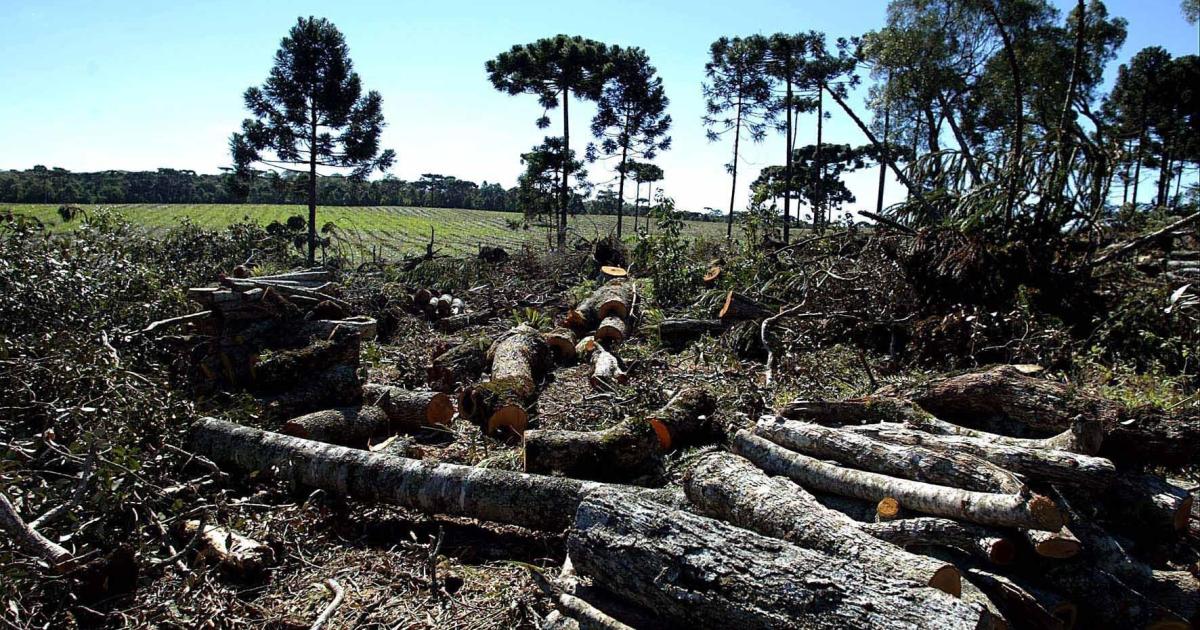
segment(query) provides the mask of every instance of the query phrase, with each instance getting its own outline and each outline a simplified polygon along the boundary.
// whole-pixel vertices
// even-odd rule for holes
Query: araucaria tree
[[[348,169],[352,178],[365,179],[372,171],[389,169],[395,158],[394,150],[380,150],[380,136],[384,126],[381,95],[373,90],[363,96],[360,77],[353,69],[345,39],[335,25],[323,18],[300,18],[282,41],[269,76],[262,87],[251,87],[244,93],[245,104],[255,117],[243,121],[242,131],[231,134],[230,145],[237,176],[248,179],[255,163],[276,169],[307,173],[308,231],[308,263],[314,264],[316,241],[317,180],[319,167],[343,172]]]
[[[616,168],[619,180],[616,198],[617,222],[617,237],[622,236],[624,185],[635,159],[653,159],[658,151],[669,149],[671,138],[667,134],[672,118],[664,112],[669,103],[655,68],[651,65],[644,50],[635,47],[627,48],[613,47],[611,51],[611,75],[602,92],[597,113],[592,122],[592,132],[600,142],[598,146],[589,147],[589,158],[596,158],[598,153],[605,157],[619,158]]]
[[[562,153],[570,155],[569,104],[571,95],[594,101],[599,99],[610,68],[609,50],[605,44],[578,36],[560,35],[523,45],[518,45],[488,61],[485,66],[490,80],[495,88],[513,95],[525,93],[537,95],[541,104],[547,111],[562,104],[563,116]],[[566,160],[559,186],[559,201],[557,231],[557,244],[560,249],[565,248],[567,219],[569,204],[569,181],[572,165],[570,160]],[[549,118],[544,114],[538,121],[539,128],[549,127]]]
[[[732,130],[734,136],[732,160],[727,167],[732,177],[727,232],[727,238],[732,238],[733,211],[736,195],[737,171],[741,137],[744,130],[753,142],[760,142],[765,138],[767,125],[772,119],[771,96],[771,82],[765,71],[767,39],[758,35],[745,38],[720,38],[710,46],[710,59],[705,66],[707,80],[703,85],[703,93],[706,100],[706,113],[703,118],[709,140],[715,141]]]

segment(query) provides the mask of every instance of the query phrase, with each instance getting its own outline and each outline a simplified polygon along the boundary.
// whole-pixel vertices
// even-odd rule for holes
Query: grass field
[[[339,235],[369,251],[373,250],[387,258],[422,251],[429,238],[431,228],[435,229],[435,243],[445,253],[473,253],[481,243],[516,248],[525,243],[546,244],[546,229],[534,227],[527,230],[512,230],[507,225],[507,221],[520,219],[520,214],[477,210],[388,206],[368,207],[341,207],[330,206],[318,209],[318,227],[332,221],[337,226]],[[110,205],[132,221],[154,231],[167,231],[185,217],[206,228],[220,228],[246,218],[264,225],[274,220],[284,221],[291,215],[306,215],[308,207],[297,205],[144,204]],[[70,229],[70,224],[63,225],[55,204],[0,204],[0,211],[11,209],[16,213],[35,217],[55,230]],[[616,216],[573,216],[570,226],[578,234],[590,238],[615,230]],[[685,235],[719,238],[725,235],[725,224],[716,222],[686,222]],[[632,233],[632,218],[625,217],[626,234]],[[85,210],[92,210],[95,206],[84,206]]]

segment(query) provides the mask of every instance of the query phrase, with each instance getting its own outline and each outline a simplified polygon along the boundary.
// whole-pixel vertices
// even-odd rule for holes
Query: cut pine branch
[[[589,432],[550,430],[530,430],[525,435],[525,467],[528,472],[562,474],[570,477],[611,481],[632,479],[652,471],[659,463],[663,453],[683,444],[693,443],[713,434],[710,417],[715,407],[714,399],[706,390],[694,388],[681,391],[659,410],[645,418],[629,418],[608,429]]]
[[[974,492],[897,478],[870,472],[840,467],[786,449],[742,429],[734,438],[734,450],[771,474],[787,476],[807,489],[877,502],[886,497],[894,497],[905,509],[987,525],[1056,531],[1064,525],[1063,514],[1052,500],[1044,496]]]

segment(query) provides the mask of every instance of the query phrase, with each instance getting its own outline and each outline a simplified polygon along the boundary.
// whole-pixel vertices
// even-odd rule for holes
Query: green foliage
[[[653,234],[640,234],[633,253],[634,265],[653,281],[654,302],[660,307],[678,306],[688,303],[697,293],[699,276],[697,267],[688,255],[690,247],[682,235],[683,223],[674,209],[674,201],[660,194],[657,204],[650,213],[657,225]]]
[[[510,319],[514,326],[526,325],[541,331],[547,331],[553,328],[553,321],[550,317],[538,310],[532,307],[526,307],[523,309],[513,309]]]

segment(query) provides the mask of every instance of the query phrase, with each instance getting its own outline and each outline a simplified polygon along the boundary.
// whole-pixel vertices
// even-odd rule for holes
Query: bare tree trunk
[[[937,90],[937,97],[941,106],[943,114],[949,124],[953,134],[962,152],[963,158],[972,179],[972,185],[977,185],[982,179],[971,148],[965,136],[955,121],[954,112],[950,103],[945,97],[941,90]]]
[[[307,264],[311,267],[315,264],[316,236],[317,187],[316,180],[317,175],[316,162],[318,147],[317,129],[318,123],[315,105],[315,99],[310,99],[310,112],[311,116],[310,125],[311,134],[308,140],[310,149],[309,162],[309,178],[307,190],[309,218],[308,223],[308,251]]]
[[[619,240],[622,235],[623,213],[623,199],[627,160],[628,146],[623,145],[619,172],[619,182],[617,198],[617,236]],[[636,222],[635,224],[635,232],[636,230]]]
[[[793,88],[791,79],[789,75],[786,80],[786,122],[785,143],[786,151],[783,192],[784,196],[783,227],[783,240],[785,244],[789,242],[791,217],[790,213],[791,201],[791,195],[793,151],[792,140],[793,116],[792,102],[793,96]]]
[[[582,502],[568,540],[568,551],[576,567],[613,593],[657,612],[662,622],[671,627],[844,629],[849,628],[952,628],[973,629],[993,627],[991,614],[917,583],[897,580],[866,571],[861,563],[799,547],[715,520],[616,494],[597,493]]]
[[[882,215],[884,193],[886,181],[887,164],[884,156],[889,150],[890,114],[890,105],[885,98],[884,111],[883,136],[881,145],[877,149],[880,153],[880,167],[877,200],[876,210],[876,214]],[[889,70],[888,82],[885,86],[885,91],[890,84],[891,74]]]
[[[814,160],[818,170],[818,178],[822,181],[825,170],[822,156],[823,134],[824,103],[823,99],[824,89],[823,82],[818,86],[817,133]],[[822,196],[817,198],[817,202],[813,210],[813,226],[816,233],[821,233],[823,229],[825,207],[824,200]]]
[[[736,195],[736,186],[741,123],[742,109],[742,97],[739,96],[737,104],[735,123],[735,138],[732,162],[731,164],[732,178],[728,220],[727,223],[727,239],[732,239],[733,214]]]
[[[1013,83],[1014,127],[1012,145],[1012,153],[1008,167],[1008,189],[1005,202],[1005,232],[1011,230],[1013,222],[1013,215],[1020,182],[1021,165],[1023,160],[1024,102],[1023,72],[1016,54],[1013,41],[992,0],[983,0],[982,5],[992,21],[993,25],[1001,39],[1006,60],[1009,66]]]
[[[569,200],[569,180],[571,165],[571,157],[569,139],[569,108],[570,92],[568,86],[562,85],[563,122],[563,136],[564,142],[563,153],[562,178],[560,182],[560,211],[556,241],[558,251],[565,251],[566,239],[566,230]]]

